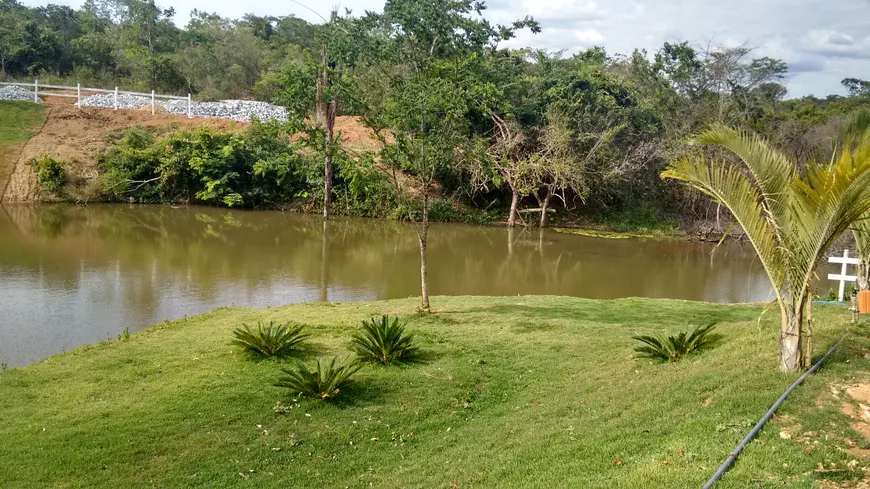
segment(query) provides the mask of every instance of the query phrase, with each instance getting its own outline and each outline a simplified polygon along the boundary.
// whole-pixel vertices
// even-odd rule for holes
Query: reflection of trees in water
[[[380,298],[419,295],[419,252],[415,234],[408,225],[391,221],[338,219],[325,223],[317,216],[217,209],[111,205],[79,208],[70,206],[8,207],[0,215],[0,232],[12,228],[18,237],[1,241],[0,263],[41,270],[49,281],[56,280],[71,288],[84,269],[115,277],[107,286],[129,302],[151,310],[167,290],[180,291],[203,300],[214,300],[227,286],[242,287],[249,295],[277,283],[309,287],[322,300],[328,299],[328,291],[341,288]],[[645,241],[584,238],[545,231],[459,225],[433,224],[430,242],[430,286],[433,294],[482,294],[487,295],[554,294],[605,298],[609,297],[642,296],[716,300],[749,300],[746,281],[760,273],[744,248],[724,245],[711,260],[709,246],[677,241]]]

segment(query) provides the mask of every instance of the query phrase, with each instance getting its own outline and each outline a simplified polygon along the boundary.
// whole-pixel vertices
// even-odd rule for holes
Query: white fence
[[[850,265],[859,265],[862,261],[858,258],[851,258],[849,255],[849,250],[844,250],[842,257],[829,257],[828,259],[829,263],[837,264],[841,264],[841,270],[840,274],[828,274],[828,280],[839,281],[838,296],[838,301],[843,302],[845,290],[845,282],[857,282],[857,276],[847,274],[849,264]]]
[[[33,90],[34,102],[38,103],[40,95],[47,96],[69,98],[73,98],[77,100],[75,105],[81,107],[82,91],[87,92],[105,93],[114,95],[114,110],[118,110],[119,106],[118,101],[118,95],[127,95],[151,97],[151,110],[153,116],[156,111],[156,99],[177,100],[187,100],[187,112],[188,118],[192,118],[192,107],[191,96],[189,93],[186,97],[169,95],[157,94],[152,90],[150,94],[141,92],[123,91],[119,91],[118,87],[112,90],[98,88],[82,87],[79,83],[76,87],[68,86],[40,84],[37,79],[32,84],[28,83],[0,82],[0,86],[17,86]],[[75,91],[75,94],[44,91],[46,89]]]

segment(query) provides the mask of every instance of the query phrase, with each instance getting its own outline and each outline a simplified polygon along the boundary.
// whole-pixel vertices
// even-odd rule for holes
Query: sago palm
[[[715,126],[697,137],[697,142],[718,146],[731,151],[738,157],[740,163],[729,163],[726,159],[710,158],[701,155],[687,156],[672,162],[661,177],[682,181],[706,194],[729,209],[753,246],[772,284],[781,313],[781,328],[779,341],[780,370],[795,371],[805,366],[811,356],[811,317],[810,285],[817,264],[834,240],[870,208],[870,137],[865,133],[844,145],[842,151],[827,164],[809,163],[804,171],[799,171],[797,164],[772,147],[762,137],[722,126]]]
[[[375,361],[384,364],[411,360],[418,352],[418,348],[414,344],[414,336],[405,333],[405,328],[400,323],[398,317],[391,318],[385,315],[380,319],[372,318],[368,321],[363,321],[361,330],[353,335],[351,342],[351,349],[364,361]]]

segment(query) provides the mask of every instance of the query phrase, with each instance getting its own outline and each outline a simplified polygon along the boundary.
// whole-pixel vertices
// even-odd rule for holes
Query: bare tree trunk
[[[780,370],[784,372],[795,372],[800,369],[802,362],[801,334],[803,308],[801,304],[796,305],[786,304],[782,311],[780,339]]]
[[[316,81],[316,91],[315,96],[316,104],[315,111],[317,125],[326,126],[327,120],[327,116],[326,107],[323,101],[324,93],[327,87],[328,81],[327,69],[328,65],[327,52],[327,47],[325,43],[321,48],[321,61],[322,63],[321,70]]]
[[[423,206],[423,214],[421,228],[418,233],[420,247],[421,263],[421,293],[422,297],[421,308],[422,312],[430,312],[430,305],[428,287],[427,260],[427,247],[429,223],[428,210],[429,205],[427,193],[428,189],[424,187]]]
[[[552,195],[548,190],[548,193],[544,199],[541,202],[540,209],[541,207],[540,227],[542,228],[547,227],[548,223],[548,213],[547,213],[549,201]]]
[[[323,213],[324,219],[328,219],[330,211],[333,173],[333,157],[334,127],[337,109],[337,102],[334,98],[328,101],[324,101],[324,93],[329,86],[328,69],[328,55],[326,43],[321,47],[321,70],[316,83],[316,122],[326,130],[325,153]]]
[[[336,101],[334,100],[327,104],[327,118],[326,135],[327,139],[326,146],[326,152],[324,174],[324,188],[323,215],[324,219],[329,219],[333,178],[333,159],[334,127],[336,112]]]
[[[517,189],[515,185],[511,183],[510,186],[512,195],[509,218],[508,221],[508,227],[512,228],[516,226],[516,221],[518,208],[519,194]]]
[[[328,248],[329,244],[328,237],[328,228],[329,224],[328,221],[324,220],[322,226],[322,241],[321,260],[320,283],[320,301],[324,302],[328,301]]]

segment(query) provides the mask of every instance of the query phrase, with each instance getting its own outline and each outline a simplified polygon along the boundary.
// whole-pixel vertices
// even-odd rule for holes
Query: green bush
[[[351,377],[363,367],[359,362],[344,360],[338,362],[338,357],[334,357],[327,362],[325,358],[318,358],[313,370],[300,363],[294,369],[281,369],[287,375],[280,379],[274,385],[291,389],[294,393],[298,393],[308,397],[324,400],[336,397],[342,390],[352,382]]]
[[[645,344],[634,348],[638,358],[651,358],[666,361],[677,362],[688,354],[710,346],[719,340],[721,336],[711,333],[715,327],[714,321],[697,326],[691,333],[684,331],[675,336],[664,338],[658,335],[653,336],[647,335],[636,335],[631,338]]]
[[[398,316],[391,319],[386,315],[379,320],[375,318],[363,322],[361,331],[353,335],[351,348],[363,361],[375,361],[384,364],[389,364],[394,362],[411,360],[418,352],[418,348],[413,346],[414,340],[412,335],[406,334],[404,326],[400,325]]]
[[[241,346],[244,350],[262,355],[266,357],[273,356],[281,356],[289,354],[291,350],[305,340],[309,336],[302,333],[303,326],[290,323],[276,324],[273,320],[267,325],[259,321],[257,328],[253,329],[247,325],[233,331],[234,338],[232,343]]]
[[[34,171],[37,175],[37,182],[42,189],[52,194],[57,195],[62,194],[64,185],[68,182],[68,175],[63,163],[56,160],[48,156],[44,156],[40,159],[32,158],[28,163],[33,167]]]
[[[132,196],[144,202],[161,203],[187,202],[236,207],[277,207],[292,200],[305,184],[300,172],[305,161],[298,145],[290,141],[293,126],[275,122],[253,124],[244,132],[223,131],[204,126],[193,130],[181,129],[159,136],[144,128],[134,128],[109,139],[110,147],[100,158],[101,183],[104,194],[109,198],[123,200]]]

